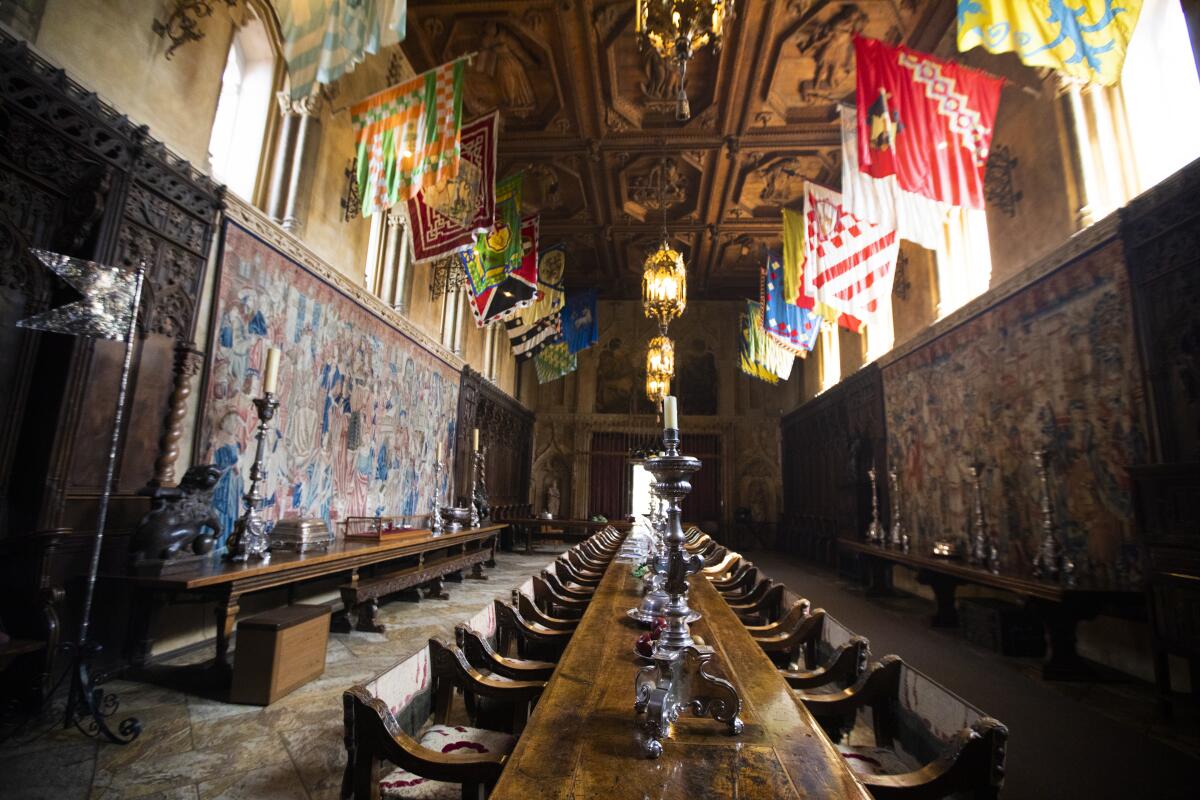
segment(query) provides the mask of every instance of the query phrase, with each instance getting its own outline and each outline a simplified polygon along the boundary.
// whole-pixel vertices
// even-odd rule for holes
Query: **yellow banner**
[[[1142,8],[1143,0],[957,0],[957,46],[962,53],[980,45],[993,53],[1014,52],[1026,65],[1052,68],[1066,75],[1089,82],[1110,85],[1118,83],[1127,47]]]

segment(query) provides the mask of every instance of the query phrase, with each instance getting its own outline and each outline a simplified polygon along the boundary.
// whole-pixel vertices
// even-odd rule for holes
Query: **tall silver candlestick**
[[[235,525],[227,556],[234,561],[260,560],[265,562],[270,560],[269,543],[265,520],[261,516],[261,505],[263,498],[260,492],[260,483],[265,476],[264,463],[264,444],[269,424],[279,404],[273,393],[268,392],[262,397],[253,400],[258,412],[259,424],[256,433],[256,454],[250,470],[250,489],[244,497],[246,509]]]
[[[1060,578],[1067,583],[1074,583],[1074,565],[1056,536],[1048,484],[1048,474],[1047,451],[1043,449],[1033,452],[1033,460],[1038,473],[1040,489],[1040,508],[1042,539],[1033,562],[1033,572],[1036,577]]]
[[[967,467],[972,479],[973,507],[972,535],[968,555],[968,562],[974,565],[983,566],[989,561],[989,544],[987,536],[983,509],[981,479],[985,465],[981,462],[974,462]]]
[[[441,490],[441,477],[443,469],[442,463],[440,457],[435,460],[434,469],[434,490],[432,500],[431,519],[430,528],[432,536],[440,536],[443,532],[443,526],[441,516],[441,506],[440,502]]]
[[[670,736],[673,725],[683,710],[690,709],[696,716],[710,716],[726,725],[733,735],[740,733],[744,725],[740,719],[741,699],[732,683],[710,674],[709,669],[715,658],[715,651],[709,646],[697,646],[690,634],[689,619],[697,618],[688,606],[688,575],[698,572],[704,564],[699,555],[687,556],[684,545],[685,537],[681,522],[681,501],[691,491],[690,476],[702,466],[700,460],[679,453],[679,430],[670,428],[664,431],[664,454],[647,460],[645,467],[655,477],[654,492],[665,501],[665,539],[667,559],[666,590],[669,599],[663,613],[668,622],[653,651],[653,663],[641,669],[635,679],[635,712],[645,714],[643,750],[649,757],[658,757],[662,752],[662,740]]]
[[[877,483],[877,474],[875,469],[872,467],[868,469],[868,475],[871,485],[872,519],[866,533],[866,538],[868,542],[883,545],[885,542],[885,532],[879,518]]]
[[[889,544],[907,551],[909,539],[902,522],[901,513],[900,491],[898,481],[898,472],[894,466],[889,471],[891,511],[891,523],[889,535]]]

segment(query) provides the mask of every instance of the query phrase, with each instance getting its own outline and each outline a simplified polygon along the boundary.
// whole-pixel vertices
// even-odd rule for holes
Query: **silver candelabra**
[[[889,471],[891,511],[891,523],[889,535],[889,544],[894,547],[900,548],[906,553],[909,548],[909,537],[904,528],[901,518],[901,510],[900,493],[898,481],[898,472],[894,466]]]
[[[268,392],[262,397],[253,400],[258,413],[259,423],[256,433],[256,452],[250,471],[250,489],[244,497],[246,509],[241,517],[236,522],[228,550],[228,558],[234,561],[260,560],[266,563],[270,558],[268,533],[261,512],[262,496],[260,492],[260,483],[265,476],[264,463],[264,444],[269,424],[279,404],[273,393]]]
[[[972,533],[968,551],[968,563],[975,565],[982,566],[986,564],[989,558],[989,546],[983,509],[981,480],[985,464],[981,462],[973,462],[967,467],[972,481]]]
[[[704,566],[701,556],[686,554],[685,537],[681,522],[681,501],[691,490],[690,478],[701,466],[699,459],[679,454],[679,430],[670,428],[664,431],[664,454],[647,460],[645,466],[655,478],[654,492],[665,501],[666,589],[668,600],[663,611],[667,624],[654,648],[651,664],[641,669],[635,679],[635,712],[645,714],[643,748],[648,756],[657,758],[662,752],[662,740],[670,736],[673,724],[684,710],[689,709],[697,716],[712,716],[716,721],[725,723],[734,736],[742,731],[743,724],[740,718],[741,700],[735,687],[728,681],[708,672],[716,659],[712,647],[696,645],[690,633],[689,621],[699,617],[688,607],[688,575],[698,572]]]

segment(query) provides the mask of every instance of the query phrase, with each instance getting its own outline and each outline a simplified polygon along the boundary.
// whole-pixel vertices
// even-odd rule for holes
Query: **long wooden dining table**
[[[647,662],[634,654],[634,643],[643,629],[625,615],[641,599],[641,580],[633,578],[629,561],[614,561],[608,568],[491,795],[492,800],[570,799],[577,800],[740,798],[870,798],[839,753],[715,589],[703,577],[691,577],[690,605],[703,616],[690,629],[716,651],[720,674],[736,686],[742,698],[743,732],[733,737],[725,725],[684,711],[658,759],[645,758],[641,744],[641,721],[633,709],[635,674]]]

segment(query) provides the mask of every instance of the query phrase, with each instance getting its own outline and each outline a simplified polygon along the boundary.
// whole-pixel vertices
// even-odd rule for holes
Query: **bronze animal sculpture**
[[[168,561],[209,553],[221,531],[221,521],[212,506],[213,491],[223,471],[214,464],[193,466],[187,471],[178,487],[153,487],[145,492],[152,497],[152,508],[139,523],[130,546],[131,561],[136,562],[159,560]]]

